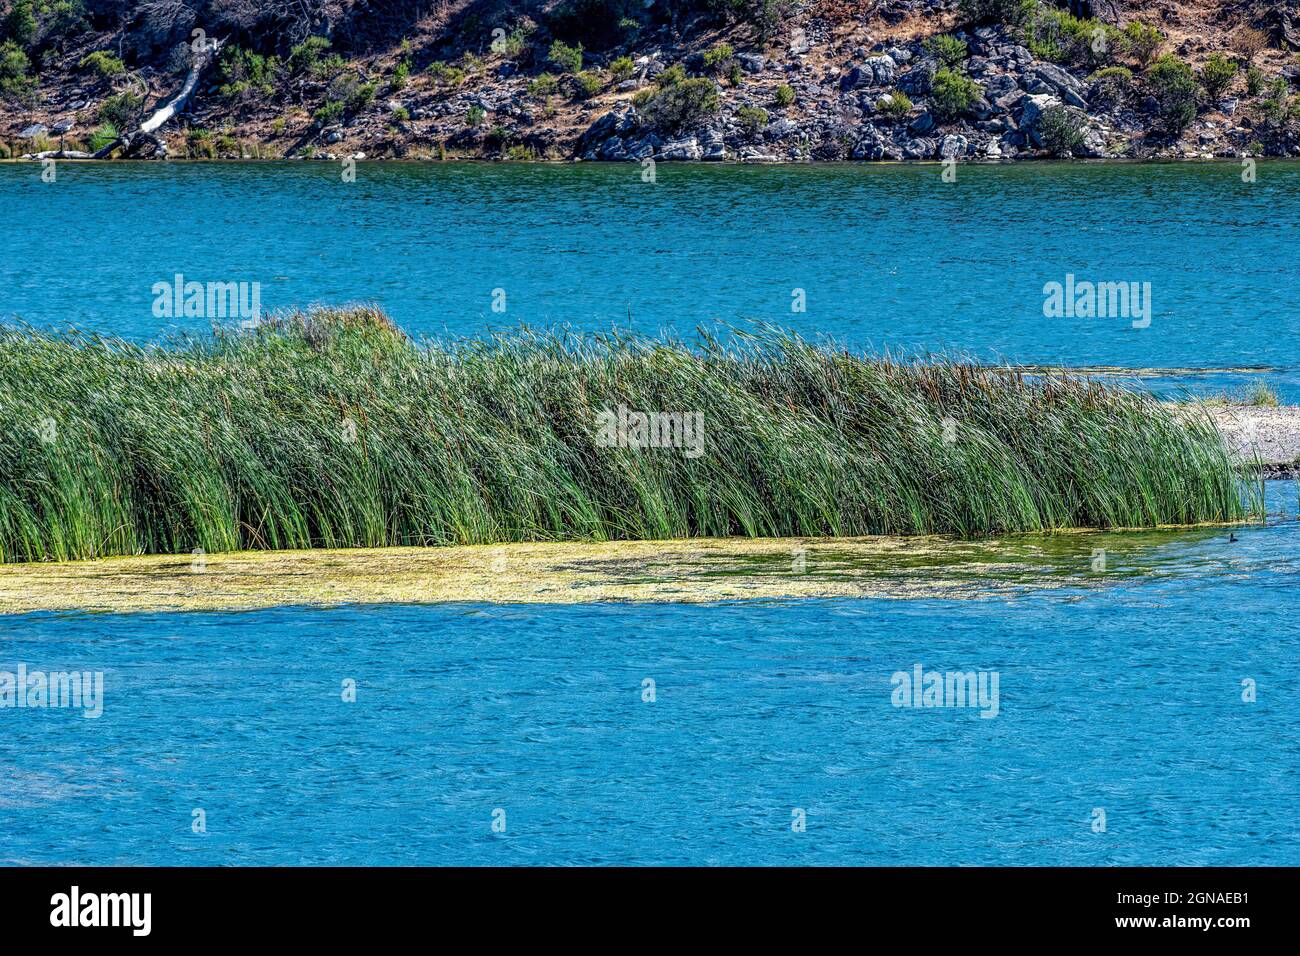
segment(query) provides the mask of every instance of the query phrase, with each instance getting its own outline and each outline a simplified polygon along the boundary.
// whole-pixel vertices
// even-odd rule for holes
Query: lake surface
[[[1171,540],[1109,553],[1099,583],[985,600],[738,602],[720,605],[391,606],[158,615],[37,615],[0,618],[0,668],[103,670],[103,716],[90,720],[71,710],[0,710],[0,863],[317,864],[1300,864],[1300,715],[1295,706],[1300,556],[1295,483],[1269,485],[1270,526]],[[998,710],[896,708],[891,677],[915,667],[999,673]],[[206,833],[192,833],[194,810],[203,810]],[[1256,700],[1243,701],[1243,680],[1254,681]],[[348,679],[356,682],[355,702],[341,700]],[[495,811],[504,811],[505,832],[491,830]],[[792,830],[795,810],[803,810],[806,831]]]
[[[205,330],[210,320],[155,318],[152,287],[181,273],[187,280],[258,283],[264,308],[375,300],[412,334],[469,335],[520,324],[691,334],[698,325],[769,323],[871,349],[959,351],[987,360],[1132,367],[1274,367],[1266,377],[1291,400],[1300,400],[1300,311],[1295,306],[1300,244],[1300,164],[1260,162],[1254,183],[1243,183],[1239,163],[1144,165],[1033,164],[960,167],[957,183],[942,183],[939,166],[659,166],[656,183],[643,183],[638,165],[357,164],[356,182],[343,182],[339,163],[60,164],[55,183],[42,182],[37,164],[0,164],[0,204],[11,227],[0,232],[0,314],[42,325],[66,324],[151,342],[177,329]],[[1044,285],[1067,277],[1091,281],[1151,283],[1151,325],[1135,329],[1128,318],[1044,318]],[[1236,388],[1255,376],[1198,375],[1151,382],[1159,390]],[[791,312],[796,289],[803,290],[807,311]],[[492,311],[497,289],[504,290],[504,312]]]
[[[1131,538],[1085,586],[1053,575],[1017,594],[976,599],[753,601],[706,605],[398,605],[181,614],[0,616],[0,669],[101,671],[105,679],[102,717],[87,720],[77,709],[0,709],[0,864],[588,864],[1300,864],[1300,713],[1296,710],[1300,541],[1295,482],[1271,482],[1267,527]],[[0,164],[0,315],[151,342],[210,323],[154,317],[152,285],[173,279],[259,283],[264,308],[375,300],[413,334],[472,336],[522,323],[689,334],[698,325],[771,323],[867,349],[962,351],[988,361],[1205,370],[1142,380],[1161,393],[1238,388],[1262,379],[1300,402],[1297,307],[1300,165],[1260,163],[1256,183],[1242,183],[1238,164],[966,166],[946,185],[937,166],[660,167],[654,184],[630,166],[359,165],[354,184],[333,164],[62,164],[49,184],[35,165]],[[1066,278],[1151,283],[1152,324],[1140,329],[1124,318],[1044,318],[1043,286]],[[894,707],[894,674],[914,669],[998,674],[997,709]],[[806,312],[791,312],[794,289],[806,294]]]

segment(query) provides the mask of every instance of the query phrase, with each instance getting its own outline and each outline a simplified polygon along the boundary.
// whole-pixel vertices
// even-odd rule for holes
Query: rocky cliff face
[[[1043,3],[1039,20],[1006,24],[987,11],[1012,11],[1006,2],[958,6],[957,0],[819,0],[787,5],[788,15],[769,31],[695,10],[678,17],[649,17],[617,41],[566,60],[566,43],[543,11],[499,4],[501,28],[453,17],[424,25],[402,41],[360,55],[335,52],[323,41],[317,59],[304,69],[294,53],[255,53],[256,36],[232,40],[184,118],[163,133],[170,156],[568,159],[614,161],[803,161],[1002,160],[1054,156],[1129,158],[1300,155],[1300,107],[1292,93],[1300,74],[1277,10],[1245,6],[1210,19],[1169,4],[1142,12],[1109,7],[1110,19],[1076,20]],[[91,32],[44,59],[38,92],[0,118],[0,132],[15,154],[76,147],[104,122],[105,106],[139,89],[160,100],[176,85],[186,59],[183,46],[167,55],[173,65],[125,65],[122,75],[97,77],[83,65],[95,50],[112,50],[113,35]],[[1125,31],[1144,22],[1159,41],[1141,50]],[[1276,25],[1251,36],[1250,22]]]

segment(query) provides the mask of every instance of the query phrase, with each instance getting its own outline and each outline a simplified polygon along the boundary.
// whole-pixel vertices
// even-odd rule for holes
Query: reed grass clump
[[[966,536],[1083,527],[1136,527],[1243,519],[1249,507],[1224,445],[1207,418],[1172,415],[1149,397],[1058,373],[1032,377],[955,362],[905,363],[816,346],[777,331],[720,340],[706,334],[697,345],[628,336],[519,332],[483,340],[413,343],[376,308],[280,316],[251,331],[226,330],[151,347],[87,335],[7,327],[0,334],[0,561],[13,562],[145,553],[562,540],[663,539],[693,536],[799,536],[942,533]],[[601,446],[597,416],[621,405],[634,410],[700,413],[704,453],[692,458],[678,448]]]

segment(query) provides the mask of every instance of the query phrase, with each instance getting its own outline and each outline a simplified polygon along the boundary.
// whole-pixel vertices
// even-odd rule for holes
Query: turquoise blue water
[[[1294,483],[1271,483],[1272,523],[1227,533],[1135,541],[1107,555],[1111,576],[994,600],[759,601],[713,605],[494,606],[475,604],[159,615],[41,615],[0,618],[0,668],[103,669],[104,715],[88,720],[69,710],[0,710],[0,863],[351,864],[1300,864],[1300,719],[1296,707],[1300,525]],[[998,671],[998,711],[895,708],[891,676],[920,663],[925,669]],[[195,809],[205,812],[206,833],[191,832]],[[356,701],[341,700],[346,679],[356,681]],[[1255,681],[1255,702],[1241,699],[1246,679]],[[642,700],[645,679],[655,681],[655,700]],[[806,830],[793,831],[794,810],[803,810]],[[498,809],[506,831],[491,830]]]
[[[1270,379],[1290,397],[1300,397],[1295,345],[1300,325],[1292,294],[1298,278],[1300,164],[1260,162],[1255,183],[1242,183],[1240,164],[1125,165],[1037,164],[961,168],[956,183],[944,184],[938,166],[709,167],[660,165],[656,183],[643,183],[636,165],[358,164],[356,182],[343,183],[338,163],[148,165],[65,163],[53,183],[42,182],[37,165],[0,164],[0,203],[10,227],[0,232],[0,314],[153,340],[177,328],[206,330],[209,319],[155,319],[152,286],[181,272],[188,280],[258,282],[266,309],[372,299],[414,333],[468,335],[519,323],[691,333],[699,324],[767,322],[876,349],[964,351],[986,360],[1137,367],[1275,366]],[[1151,283],[1152,325],[1140,330],[1123,318],[1044,318],[1044,285],[1069,275],[1092,281]],[[1236,387],[1252,377],[1219,376],[1208,387]],[[791,312],[794,289],[805,291],[806,312]],[[495,289],[505,290],[505,313],[492,310]],[[1202,388],[1200,376],[1173,384]]]
[[[804,863],[841,864],[1300,864],[1300,718],[1295,710],[1300,527],[1294,483],[1273,482],[1268,527],[1132,539],[1107,557],[1114,574],[1052,574],[1051,585],[984,599],[757,601],[713,605],[389,606],[199,614],[0,616],[0,669],[103,671],[105,711],[95,720],[68,709],[0,709],[0,863],[345,864]],[[152,285],[181,272],[190,280],[259,282],[265,308],[376,300],[414,334],[473,335],[521,323],[688,333],[699,324],[768,322],[870,349],[966,351],[989,361],[1205,369],[1142,380],[1160,392],[1236,388],[1261,379],[1298,401],[1296,284],[1300,166],[1260,163],[1257,183],[1242,184],[1238,165],[978,167],[944,185],[937,167],[662,167],[651,185],[631,166],[364,165],[349,185],[331,164],[60,165],[57,183],[42,183],[37,166],[0,165],[0,315],[153,341],[209,322],[155,318]],[[1043,286],[1066,276],[1152,283],[1152,323],[1042,316]],[[895,708],[891,675],[923,669],[997,672],[999,710]],[[790,312],[792,289],[806,293],[807,311]],[[493,290],[505,290],[506,311],[492,312]]]

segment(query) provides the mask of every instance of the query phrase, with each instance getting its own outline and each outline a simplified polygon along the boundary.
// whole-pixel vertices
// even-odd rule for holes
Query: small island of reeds
[[[775,331],[678,341],[526,331],[476,340],[414,342],[374,308],[279,315],[250,330],[226,329],[153,347],[81,334],[10,327],[0,331],[0,561],[21,562],[142,554],[586,540],[944,534],[966,537],[1075,528],[1136,528],[1244,520],[1253,506],[1219,433],[1206,416],[1178,415],[1144,394],[1060,372],[1025,375],[954,360],[904,361],[866,356]],[[698,424],[688,443],[638,441],[638,415]]]

